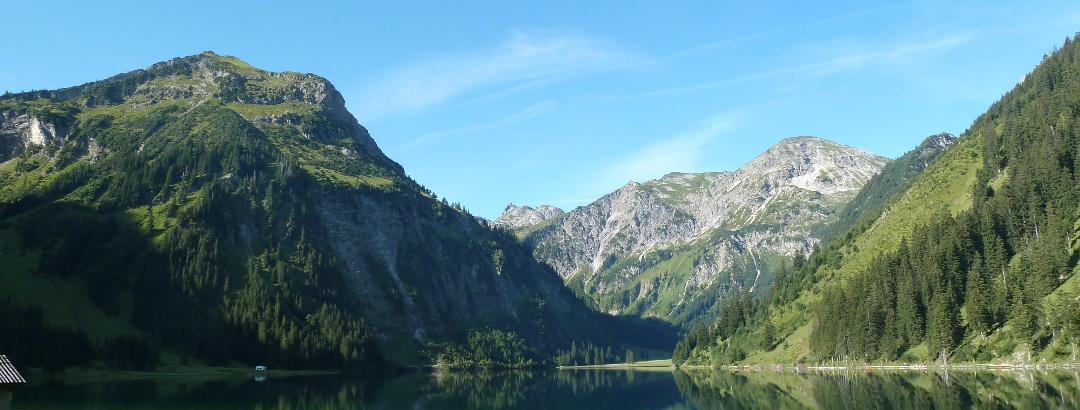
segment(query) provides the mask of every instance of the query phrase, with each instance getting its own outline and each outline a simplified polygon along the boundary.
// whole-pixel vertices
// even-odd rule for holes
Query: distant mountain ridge
[[[544,222],[547,226],[518,228],[538,259],[552,266],[571,287],[606,312],[658,317],[684,325],[709,312],[718,300],[737,290],[757,290],[771,281],[771,269],[798,252],[807,253],[818,241],[819,230],[835,220],[836,214],[864,184],[888,162],[885,158],[815,137],[800,137],[785,139],[734,172],[690,174],[671,173],[658,180],[641,183],[632,182],[592,203]]]

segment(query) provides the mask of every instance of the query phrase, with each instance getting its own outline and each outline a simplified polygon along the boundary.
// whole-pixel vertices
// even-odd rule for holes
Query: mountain
[[[900,191],[879,200],[881,212],[869,212],[862,221],[824,245],[805,262],[781,273],[765,299],[736,298],[722,307],[720,318],[689,333],[675,350],[675,361],[719,365],[735,362],[765,363],[788,362],[960,362],[1024,364],[1075,361],[1080,330],[1080,282],[1076,274],[1080,257],[1080,171],[1080,120],[1080,45],[1074,37],[1050,54],[1014,88],[974,121],[973,125]]]
[[[689,174],[671,173],[660,179],[641,183],[633,182],[591,204],[518,231],[538,259],[552,266],[571,288],[608,313],[656,317],[682,325],[716,316],[710,309],[716,302],[739,290],[757,291],[769,288],[773,270],[798,253],[806,254],[820,240],[822,229],[837,221],[837,214],[872,176],[879,172],[888,160],[861,150],[813,137],[786,138],[734,172]]]
[[[549,205],[543,205],[537,208],[526,206],[518,206],[510,203],[499,217],[492,221],[493,225],[501,228],[513,230],[537,225],[556,217],[561,216],[566,213],[562,209]]]
[[[0,265],[0,311],[17,312],[0,319],[0,348],[31,366],[60,367],[98,359],[119,367],[152,368],[163,351],[214,365],[236,361],[281,367],[376,368],[385,358],[416,364],[418,349],[492,337],[548,351],[606,331],[602,321],[565,288],[557,274],[537,263],[511,235],[491,230],[469,214],[442,201],[405,175],[345,108],[342,96],[326,79],[311,74],[263,71],[232,57],[205,52],[71,88],[0,96]]]

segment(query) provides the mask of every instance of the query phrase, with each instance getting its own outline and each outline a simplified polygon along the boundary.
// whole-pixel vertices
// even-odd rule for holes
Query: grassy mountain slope
[[[1080,307],[1071,296],[1075,286],[1078,186],[1076,171],[1080,142],[1076,117],[1080,103],[1080,47],[1073,38],[1051,54],[1015,88],[983,114],[959,140],[929,166],[877,219],[872,217],[831,242],[793,270],[783,273],[766,301],[729,305],[716,324],[698,329],[681,342],[675,355],[682,361],[717,364],[734,361],[779,362],[835,360],[854,361],[986,361],[1071,360],[1080,325]]]
[[[887,164],[880,173],[870,178],[849,203],[840,211],[838,220],[828,228],[824,240],[831,240],[867,218],[876,219],[873,215],[882,213],[891,200],[909,188],[914,178],[920,174],[950,145],[957,139],[948,132],[927,137],[919,146]]]

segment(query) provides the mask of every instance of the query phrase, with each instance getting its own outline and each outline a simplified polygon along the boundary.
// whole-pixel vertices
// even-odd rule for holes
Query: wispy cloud
[[[967,35],[954,35],[952,36],[921,43],[909,43],[893,45],[862,45],[858,47],[849,46],[847,53],[837,55],[830,59],[723,79],[631,94],[593,94],[570,98],[570,105],[583,105],[603,101],[645,99],[706,91],[736,84],[784,76],[823,76],[860,69],[876,64],[886,64],[895,65],[915,63],[927,53],[946,50],[971,40]],[[871,51],[862,51],[850,52],[852,48]]]
[[[803,73],[813,75],[828,75],[838,72],[859,69],[873,64],[904,65],[918,62],[928,53],[943,51],[971,40],[968,36],[961,34],[956,34],[943,38],[930,40],[925,42],[903,43],[891,45],[869,44],[855,44],[847,43],[830,45],[826,48],[845,50],[830,60],[811,63],[775,72],[776,74],[793,73]],[[827,54],[819,48],[808,52],[814,54]]]
[[[389,150],[391,153],[403,151],[424,146],[441,139],[459,135],[486,131],[505,127],[531,120],[535,118],[558,110],[559,104],[553,100],[547,100],[530,106],[518,112],[511,115],[492,122],[426,134],[412,141],[401,147]]]
[[[603,171],[599,180],[604,187],[613,186],[630,181],[643,181],[656,178],[673,171],[695,171],[701,162],[703,149],[708,144],[736,126],[741,112],[735,111],[713,116],[703,121],[699,127],[687,133],[649,145],[613,163]]]
[[[555,82],[561,77],[611,65],[623,59],[623,55],[611,45],[598,40],[572,34],[546,31],[528,33],[516,31],[508,41],[492,49],[470,52],[455,53],[432,58],[418,64],[400,68],[384,76],[364,93],[359,104],[358,114],[367,120],[391,115],[418,111],[441,104],[471,92],[490,92],[491,87],[509,87],[504,93],[513,93]],[[500,91],[491,95],[498,96]]]

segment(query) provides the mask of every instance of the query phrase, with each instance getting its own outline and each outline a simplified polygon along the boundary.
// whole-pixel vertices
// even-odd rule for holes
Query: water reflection
[[[886,372],[842,371],[811,373],[737,372],[675,372],[674,377],[681,393],[690,398],[697,408],[773,408],[852,409],[886,408],[897,409],[1040,408],[1080,408],[1080,375],[1076,372],[985,371],[955,372]]]
[[[564,371],[441,372],[407,374],[380,380],[329,378],[268,378],[260,383],[250,379],[230,381],[182,381],[169,380],[76,384],[56,384],[33,386],[22,389],[15,394],[12,408],[87,409],[130,409],[141,408],[178,409],[257,409],[261,410],[324,409],[503,409],[538,408],[641,409],[692,408],[692,404],[680,394],[669,373],[644,373],[629,371],[569,370]]]
[[[15,392],[12,409],[256,409],[260,410],[327,409],[365,409],[364,403],[380,389],[382,382],[357,380],[346,382],[337,378],[270,378],[260,383],[251,379],[233,380],[149,380],[97,383],[61,384],[56,383],[22,388]]]
[[[260,383],[249,378],[232,380],[172,380],[36,385],[16,390],[12,403],[13,409],[256,409],[260,410],[325,409],[508,409],[512,408],[617,409],[767,408],[772,409],[804,408],[817,409],[855,408],[938,409],[993,408],[1080,408],[1080,375],[1076,372],[893,372],[744,372],[712,371],[638,372],[626,370],[561,370],[555,371],[459,372],[414,373],[379,379],[337,378],[268,378]]]
[[[689,408],[689,403],[680,394],[669,373],[648,373],[589,369],[534,372],[529,371],[468,373],[456,372],[438,373],[434,375],[435,382],[430,385],[424,403],[430,408],[504,409],[535,408],[642,409]]]

